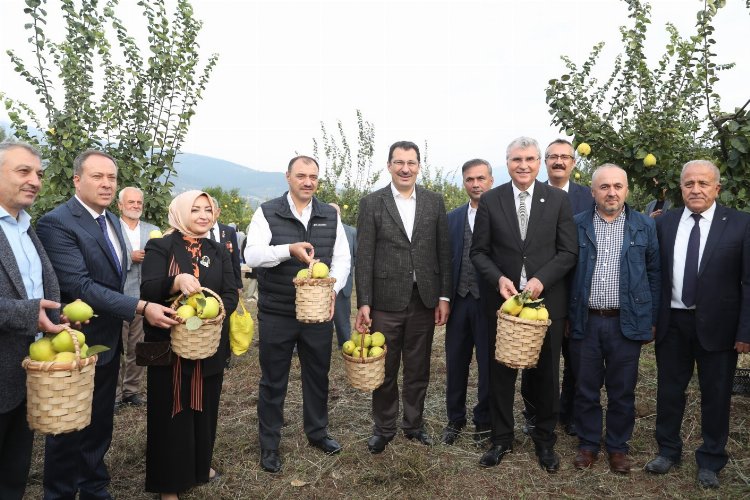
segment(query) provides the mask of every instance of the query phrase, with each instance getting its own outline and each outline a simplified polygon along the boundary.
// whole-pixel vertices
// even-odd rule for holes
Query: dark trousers
[[[339,292],[336,297],[335,307],[333,320],[339,348],[343,345],[343,343],[350,339],[351,333],[351,296],[348,297],[343,294],[343,292]]]
[[[563,361],[563,372],[560,391],[559,412],[558,419],[561,424],[568,424],[575,422],[575,412],[574,408],[575,396],[575,388],[576,380],[570,357],[570,338],[563,336],[561,346],[561,350]],[[536,420],[536,415],[533,407],[525,400],[525,407],[523,411],[526,420],[533,425]],[[528,392],[527,372],[525,369],[522,373],[522,379],[521,383],[522,393]]]
[[[147,389],[148,400],[147,411],[146,473],[145,489],[149,492],[166,493],[180,493],[196,485],[208,482],[216,436],[218,415],[223,378],[223,372],[203,378],[202,398],[202,411],[193,410],[190,406],[191,373],[182,373],[181,390],[182,411],[173,416],[173,366],[168,366],[148,366]],[[194,362],[181,360],[185,364]]]
[[[552,448],[556,442],[555,428],[557,423],[559,407],[559,363],[561,344],[565,323],[564,319],[553,320],[547,331],[536,368],[526,370],[528,379],[526,390],[521,392],[523,397],[536,412],[536,424],[530,434],[536,445],[537,451],[541,448]],[[518,370],[509,368],[493,359],[490,364],[490,410],[493,438],[493,444],[511,446],[514,438],[514,427],[513,406],[517,374]],[[494,355],[496,335],[489,335],[490,352]]]
[[[425,307],[415,286],[413,287],[410,301],[406,309],[396,312],[390,312],[374,310],[371,314],[372,330],[383,332],[386,338],[387,352],[385,366],[385,376],[383,384],[372,393],[372,408],[374,424],[373,433],[389,438],[396,434],[399,403],[398,372],[403,356],[403,384],[401,398],[403,408],[402,429],[406,432],[413,432],[422,428],[424,403],[429,382],[431,349],[434,332],[434,309]]]
[[[579,448],[599,452],[602,433],[602,409],[600,400],[601,388],[607,386],[606,436],[605,443],[608,452],[627,453],[635,422],[635,387],[637,382],[639,360],[642,342],[626,338],[621,332],[619,316],[609,317],[590,315],[583,339],[570,339],[570,351],[575,375],[578,382],[575,398],[575,422],[579,439]]]
[[[33,439],[33,434],[28,425],[26,417],[26,400],[24,399],[17,407],[5,413],[0,413],[0,499],[15,500],[21,500],[23,497],[29,472],[32,453]]]
[[[672,309],[670,317],[669,331],[655,347],[658,373],[656,435],[660,455],[675,461],[680,461],[683,444],[680,434],[686,400],[685,392],[697,363],[701,402],[701,432],[703,443],[695,452],[698,467],[718,472],[726,465],[728,458],[725,448],[728,440],[731,390],[738,355],[734,349],[711,352],[702,347],[696,333],[694,314],[690,311]]]
[[[74,499],[76,492],[80,491],[80,499],[107,499],[112,498],[107,489],[111,479],[103,459],[112,441],[115,394],[120,364],[119,355],[103,365],[97,365],[95,372],[91,422],[89,426],[79,431],[53,436],[46,436],[44,468],[44,499]]]
[[[259,424],[259,439],[261,448],[265,450],[275,450],[279,448],[283,419],[283,412],[293,351],[296,344],[301,368],[304,431],[309,439],[318,440],[327,435],[328,419],[327,403],[328,399],[328,376],[330,365],[332,346],[332,327],[331,322],[312,324],[299,323],[295,318],[261,312],[258,316],[259,320],[259,359],[261,370],[261,378],[259,384],[259,398],[257,408]]]
[[[488,333],[487,317],[480,301],[469,294],[465,297],[456,296],[451,305],[451,312],[447,325],[445,343],[446,365],[446,403],[448,422],[466,422],[466,397],[470,363],[475,349],[478,370],[477,391],[477,403],[473,410],[473,421],[475,425],[489,425],[489,372]]]

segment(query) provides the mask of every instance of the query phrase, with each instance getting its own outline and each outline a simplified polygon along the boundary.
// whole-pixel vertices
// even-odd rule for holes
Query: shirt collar
[[[512,190],[513,188],[514,199],[518,199],[518,198],[521,191],[511,180]],[[533,194],[536,181],[534,181],[531,185],[526,191],[527,192],[529,196],[528,197],[529,200],[533,199]]]
[[[478,209],[478,206],[477,208],[473,208],[471,205],[471,202],[469,202],[468,205],[468,213],[471,214],[476,213]]]
[[[717,206],[715,200],[710,207],[706,210],[700,214],[704,218],[711,224]],[[693,212],[686,207],[685,207],[680,221],[684,221],[690,218]]]
[[[412,192],[408,197],[403,196],[395,187],[392,182],[391,184],[390,182],[391,191],[394,198],[407,199],[411,199],[416,200],[416,185],[413,187]]]
[[[595,220],[598,219],[604,223],[611,224],[617,222],[622,219],[626,218],[625,204],[617,217],[610,222],[605,219],[600,215],[596,206],[594,208],[594,214]]]
[[[297,209],[293,200],[290,193],[288,191],[287,194],[287,200],[291,209],[293,213],[297,214]],[[308,203],[303,209],[302,211],[303,213],[311,210],[312,208],[312,199]]]
[[[31,218],[29,214],[24,210],[20,210],[17,218],[15,218],[8,212],[4,208],[0,206],[0,219],[5,219],[6,217],[11,220],[18,224],[18,225],[23,232],[27,231],[30,225]]]
[[[105,211],[100,212],[102,213],[97,213],[97,212],[93,210],[80,199],[76,193],[75,197],[81,204],[87,212],[89,212],[91,216],[95,219],[96,219],[101,215],[103,215]]]

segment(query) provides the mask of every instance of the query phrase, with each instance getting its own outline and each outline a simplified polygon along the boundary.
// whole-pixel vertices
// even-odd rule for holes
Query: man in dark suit
[[[568,293],[565,276],[575,264],[578,247],[577,237],[568,197],[560,190],[535,181],[541,162],[539,146],[533,138],[521,137],[511,142],[506,153],[510,182],[493,189],[481,197],[476,218],[470,255],[477,270],[484,280],[482,294],[487,299],[490,325],[496,324],[496,313],[502,301],[523,290],[527,290],[533,298],[542,297],[552,320],[544,341],[536,368],[529,370],[528,389],[523,395],[536,410],[536,424],[530,435],[534,441],[540,465],[551,474],[559,470],[559,458],[554,451],[559,403],[559,366],[560,348],[567,308]],[[513,404],[517,371],[493,361],[490,367],[490,409],[492,424],[492,447],[481,457],[480,464],[484,466],[496,466],[511,449],[514,436]],[[489,353],[495,353],[495,335],[490,335]]]
[[[449,297],[451,292],[450,251],[444,203],[441,196],[416,185],[420,164],[419,148],[413,142],[400,141],[390,147],[387,167],[392,179],[389,185],[363,198],[360,203],[358,223],[358,261],[355,269],[358,309],[355,329],[361,332],[370,326],[372,331],[381,331],[386,337],[387,350],[384,383],[372,393],[372,410],[374,422],[373,436],[367,441],[370,453],[381,453],[396,434],[399,403],[398,372],[403,357],[403,384],[402,391],[403,417],[401,426],[406,437],[426,445],[432,445],[432,439],[423,427],[424,402],[429,381],[431,351],[434,327],[446,324],[450,310]]]
[[[122,321],[132,321],[137,313],[152,324],[166,329],[177,322],[168,316],[169,308],[123,294],[125,280],[126,246],[118,218],[106,209],[113,201],[117,185],[117,167],[112,157],[100,151],[86,150],[76,158],[73,165],[75,196],[42,217],[37,224],[37,231],[57,275],[62,300],[67,303],[79,298],[90,305],[97,315],[83,329],[89,345],[105,345],[111,349],[100,354],[95,374],[91,424],[81,431],[47,437],[44,470],[44,495],[46,499],[73,498],[79,491],[82,498],[112,498],[106,489],[111,479],[103,460],[111,441],[121,345]]]
[[[568,193],[568,198],[574,215],[589,209],[593,206],[592,192],[589,188],[576,183],[570,178],[576,164],[574,148],[570,142],[564,139],[556,139],[548,145],[545,154],[545,162],[548,178],[548,184],[559,188]],[[571,365],[569,350],[569,340],[567,336],[563,336],[561,349],[564,365],[560,394],[559,422],[568,435],[576,435],[574,414],[575,378]],[[534,408],[530,406],[526,400],[524,414],[526,421],[524,428],[524,433],[528,434],[536,419]],[[522,375],[522,387],[526,387],[527,381],[526,370]]]
[[[52,323],[58,319],[56,312],[50,310],[50,319],[45,309],[59,309],[59,289],[56,276],[43,248],[30,224],[31,218],[26,211],[36,199],[42,184],[41,154],[26,143],[0,143],[0,346],[0,459],[0,499],[19,500],[23,498],[31,461],[33,436],[26,419],[26,376],[21,364],[38,332],[59,332],[65,327]]]
[[[237,242],[237,238],[236,229],[231,226],[219,222],[221,211],[221,206],[216,198],[213,197],[214,204],[217,208],[214,225],[209,232],[211,239],[223,244],[230,254],[238,291],[239,294],[243,288],[240,257],[240,248]]]
[[[656,355],[658,375],[656,429],[655,434],[659,449],[658,456],[645,465],[645,471],[662,475],[681,462],[683,442],[679,435],[686,401],[685,392],[697,363],[701,400],[701,431],[703,442],[695,453],[698,470],[697,478],[699,485],[705,488],[719,488],[718,474],[729,460],[725,448],[728,439],[731,391],[738,353],[750,352],[750,214],[720,205],[715,201],[720,189],[720,173],[715,165],[706,160],[695,160],[685,164],[682,170],[680,184],[685,208],[674,209],[655,219],[660,247],[662,279],[660,308],[656,333]]]
[[[449,445],[453,444],[466,424],[466,401],[469,366],[475,349],[478,373],[477,388],[477,403],[473,410],[473,420],[475,427],[474,440],[478,443],[489,435],[490,428],[489,405],[489,363],[487,318],[480,294],[480,279],[470,259],[470,250],[475,219],[480,197],[486,191],[491,189],[494,181],[489,163],[479,158],[466,162],[462,167],[463,186],[470,198],[469,202],[449,212],[447,216],[450,239],[452,280],[451,301],[452,310],[446,328],[445,346],[446,364],[446,406],[448,423],[443,432],[442,442]]]
[[[357,230],[353,227],[342,223],[347,240],[351,261],[350,271],[345,286],[337,293],[333,320],[339,348],[350,338],[351,328],[351,298],[353,286],[354,268],[356,260],[357,246],[356,239]],[[333,205],[340,217],[340,207],[335,203],[329,203],[332,207]]]

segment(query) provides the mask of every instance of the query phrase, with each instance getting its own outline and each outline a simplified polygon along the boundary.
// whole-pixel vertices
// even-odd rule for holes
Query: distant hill
[[[198,189],[219,186],[226,190],[238,188],[241,195],[250,198],[253,206],[261,202],[278,196],[287,190],[288,186],[284,174],[279,172],[265,172],[256,170],[231,162],[212,157],[188,153],[181,153],[177,156],[176,167],[178,174],[177,178],[172,179],[175,185],[174,190],[177,193],[190,189]]]

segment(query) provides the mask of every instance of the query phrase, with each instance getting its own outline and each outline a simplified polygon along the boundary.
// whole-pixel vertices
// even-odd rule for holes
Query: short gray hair
[[[716,181],[719,185],[721,182],[721,175],[719,170],[717,166],[711,161],[702,159],[692,160],[685,163],[681,171],[680,178],[680,183],[682,183],[683,179],[686,169],[692,166],[706,166],[710,168],[713,172],[715,176]]]
[[[132,186],[128,186],[126,187],[125,187],[119,192],[118,197],[119,202],[123,202],[124,195],[125,191],[130,190],[135,191],[140,194],[142,198],[144,198],[144,194],[142,190],[139,188]]]
[[[624,174],[625,178],[625,186],[628,187],[628,181],[627,172],[620,166],[613,163],[605,163],[595,168],[592,175],[591,186],[594,190],[594,180],[600,171],[606,169],[612,169],[612,168],[620,170]]]
[[[538,143],[535,139],[528,137],[522,136],[513,140],[508,146],[506,150],[506,160],[509,159],[510,153],[511,150],[517,148],[526,149],[524,148],[534,147],[537,151],[537,156],[541,158],[541,151]]]
[[[27,143],[18,141],[14,141],[4,141],[0,143],[0,167],[4,164],[6,152],[17,148],[23,149],[37,158],[41,161],[42,157],[38,149],[31,145]]]

